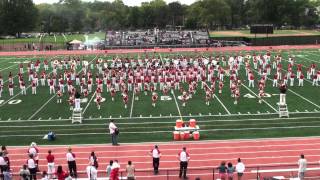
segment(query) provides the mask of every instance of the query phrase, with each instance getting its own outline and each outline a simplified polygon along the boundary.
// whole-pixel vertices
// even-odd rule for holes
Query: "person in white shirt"
[[[245,165],[242,163],[240,158],[238,158],[238,163],[236,165],[236,169],[238,177],[238,180],[242,180],[241,179],[245,170]]]
[[[112,145],[116,146],[119,145],[117,141],[117,136],[118,136],[117,131],[117,127],[114,123],[114,120],[111,120],[109,124],[109,130],[111,135],[112,141]]]
[[[75,155],[76,154],[72,153],[72,150],[70,146],[68,149],[68,151],[66,155],[68,165],[70,176],[77,178],[77,168],[75,159]]]
[[[29,170],[30,174],[30,180],[34,180],[32,179],[36,180],[37,166],[36,162],[33,158],[33,154],[29,154],[29,159],[27,161],[27,166]]]
[[[305,173],[307,169],[307,161],[304,156],[305,155],[301,154],[300,159],[298,161],[298,167],[299,165],[298,172],[298,177],[301,179],[299,180],[303,180],[305,175]]]
[[[88,167],[87,166],[86,170],[88,177],[89,180],[97,180],[97,176],[98,172],[95,166],[93,165],[95,164],[90,163]]]
[[[153,163],[154,173],[155,175],[158,174],[159,163],[161,155],[161,152],[160,152],[157,144],[156,146],[155,144],[154,149],[150,150],[152,151],[148,153],[153,157]]]
[[[3,172],[6,168],[7,167],[7,163],[4,157],[3,158],[3,154],[4,153],[0,152],[0,173],[4,173]]]
[[[183,173],[183,177],[185,179],[187,179],[186,172],[187,174],[188,161],[189,163],[190,158],[189,154],[186,151],[186,147],[183,147],[182,151],[178,154],[178,158],[180,162],[180,167],[179,178],[181,178],[182,176]]]

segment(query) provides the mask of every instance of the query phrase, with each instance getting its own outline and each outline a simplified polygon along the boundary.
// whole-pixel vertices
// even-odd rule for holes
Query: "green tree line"
[[[319,0],[199,0],[190,5],[184,5],[179,2],[175,2],[167,3],[162,0],[154,0],[150,2],[145,2],[138,6],[131,7],[124,4],[122,0],[115,0],[112,2],[105,1],[83,2],[80,0],[62,0],[58,3],[50,4],[42,4],[36,5],[30,0],[0,0],[0,34],[11,35],[18,35],[24,32],[45,32],[49,33],[54,32],[78,32],[115,30],[122,29],[141,29],[157,27],[164,28],[168,25],[177,26],[183,26],[189,29],[205,28],[214,29],[221,28],[225,29],[240,28],[252,24],[273,24],[277,27],[288,26],[295,28],[300,27],[313,27],[319,23],[319,15],[320,5]]]

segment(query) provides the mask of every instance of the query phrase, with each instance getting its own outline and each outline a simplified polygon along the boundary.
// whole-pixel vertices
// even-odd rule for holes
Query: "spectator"
[[[227,166],[228,166],[227,169],[228,180],[233,180],[233,175],[235,171],[235,169],[230,161]]]
[[[182,176],[183,173],[183,177],[185,179],[187,179],[187,175],[186,177],[187,171],[188,163],[190,159],[190,157],[188,153],[186,151],[186,147],[183,147],[182,152],[181,151],[178,155],[178,158],[180,162],[180,167],[179,178],[181,178]]]
[[[90,164],[92,164],[97,170],[98,168],[98,160],[94,152],[95,151],[92,151],[90,157],[89,158]]]
[[[39,170],[38,166],[39,162],[39,157],[38,153],[39,155],[39,149],[38,151],[37,144],[34,142],[33,141],[30,145],[30,148],[28,149],[28,153],[33,155],[33,158],[35,162],[36,166],[37,173]],[[31,174],[31,171],[30,172]]]
[[[12,180],[12,173],[11,175],[10,168],[9,170],[7,166],[6,166],[3,172],[3,180]]]
[[[300,159],[298,161],[298,167],[299,165],[298,172],[298,177],[301,179],[299,180],[303,180],[305,176],[305,173],[307,169],[307,161],[304,156],[305,155],[301,154]]]
[[[110,178],[111,171],[113,163],[113,160],[110,160],[109,165],[108,165],[106,170],[107,174],[107,177]]]
[[[40,180],[49,180],[50,179],[48,175],[47,171],[43,171],[42,174],[42,179]]]
[[[111,170],[110,176],[110,180],[119,180],[119,174],[120,166],[117,160],[115,160],[112,165]]]
[[[131,161],[128,161],[128,164],[126,168],[127,176],[127,180],[134,180],[135,179],[134,175],[135,169],[134,164],[133,166]]]
[[[77,178],[77,168],[76,164],[75,155],[76,154],[72,153],[72,150],[70,146],[68,149],[68,151],[66,155],[68,165],[70,176],[73,176],[71,177]]]
[[[69,176],[67,172],[66,174],[65,170],[64,172],[61,165],[59,165],[57,169],[56,176],[58,180],[64,180]]]
[[[1,148],[1,151],[3,156],[7,156],[8,152],[6,146],[3,145]]]
[[[89,180],[97,180],[97,176],[98,172],[96,168],[93,163],[90,163],[86,170],[88,177]]]
[[[117,141],[118,132],[118,128],[117,127],[114,123],[114,120],[111,120],[109,124],[109,130],[111,135],[112,141],[112,145],[117,146],[115,145],[119,145]]]
[[[49,149],[48,153],[47,157],[46,157],[48,165],[48,169],[47,173],[48,175],[48,179],[54,178],[54,176],[53,176],[55,172],[55,168],[54,161],[55,157],[52,155],[52,151],[50,150]]]
[[[153,158],[153,163],[154,173],[155,175],[158,174],[159,170],[157,169],[159,169],[159,165],[161,154],[157,145],[156,146],[155,144],[154,149],[151,150],[150,154]]]
[[[23,165],[21,169],[20,170],[19,174],[21,178],[21,180],[29,180],[30,175],[30,171],[27,169],[27,165]]]
[[[219,178],[222,180],[226,180],[226,175],[227,169],[225,160],[224,162],[223,160],[218,168],[217,168],[219,172]]]
[[[0,173],[3,173],[4,171],[7,167],[7,163],[4,157],[3,156],[3,152],[0,152]]]
[[[36,162],[33,157],[33,154],[29,154],[29,159],[27,161],[27,166],[30,173],[30,180],[34,180],[38,179],[36,177],[37,170],[37,166]]]
[[[238,180],[242,180],[241,179],[245,170],[245,166],[242,162],[240,158],[238,158],[238,162],[236,166],[237,176],[238,176]]]

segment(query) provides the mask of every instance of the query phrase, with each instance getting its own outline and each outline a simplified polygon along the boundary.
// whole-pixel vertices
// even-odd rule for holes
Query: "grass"
[[[255,34],[252,34],[251,35],[250,30],[242,30],[236,31],[238,30],[235,30],[231,31],[211,31],[210,33],[210,37],[255,37]],[[274,30],[274,34],[270,35],[269,33],[269,36],[286,36],[299,35],[303,36],[312,35],[320,35],[320,32],[315,30]],[[266,34],[257,34],[257,37],[266,37]]]
[[[225,78],[225,86],[221,95],[216,94],[221,102],[216,99],[212,100],[210,106],[206,106],[204,100],[205,94],[200,88],[184,108],[180,100],[175,103],[173,93],[171,101],[158,101],[155,109],[151,104],[151,95],[140,94],[139,101],[132,101],[132,92],[128,92],[129,98],[128,109],[124,108],[120,94],[118,93],[114,102],[112,101],[109,93],[104,92],[102,97],[106,98],[106,102],[102,103],[101,110],[97,109],[94,102],[90,100],[93,94],[89,95],[87,103],[82,103],[82,107],[87,107],[82,125],[73,125],[69,119],[72,115],[67,102],[68,95],[63,96],[63,104],[57,104],[55,97],[51,99],[54,95],[49,95],[49,88],[40,86],[37,90],[38,95],[32,95],[29,88],[26,96],[19,95],[11,100],[21,100],[19,104],[13,105],[7,103],[10,98],[6,87],[2,95],[0,106],[0,144],[11,145],[24,145],[36,140],[39,144],[77,144],[100,143],[110,143],[110,138],[107,133],[107,126],[110,119],[115,119],[121,131],[120,136],[120,142],[172,141],[172,133],[175,120],[181,118],[178,109],[180,110],[183,120],[187,121],[192,118],[197,119],[201,132],[201,139],[207,140],[212,139],[264,138],[271,137],[316,136],[320,135],[318,130],[320,126],[320,108],[319,87],[313,87],[306,79],[304,87],[291,87],[287,94],[287,102],[290,113],[290,118],[280,120],[274,109],[277,109],[278,95],[273,95],[279,93],[277,88],[272,88],[272,81],[267,81],[266,93],[272,94],[271,98],[265,98],[266,103],[259,104],[257,98],[251,99],[241,97],[238,105],[234,105],[229,88],[229,77]],[[8,73],[11,72],[15,75],[18,71],[18,64],[14,66],[14,62],[39,59],[43,61],[47,57],[26,57],[22,58],[8,57],[0,57],[0,70],[6,82]],[[319,53],[312,50],[291,51],[290,53],[296,55],[296,63],[304,64],[303,72],[314,62],[319,66]],[[241,96],[248,94],[254,95],[258,93],[257,87],[248,89],[245,81],[240,90]],[[50,131],[56,132],[58,139],[52,143],[42,139],[43,136]],[[180,53],[185,55],[195,57],[200,55],[207,57],[211,56],[216,57],[215,53],[205,52],[207,53]],[[127,55],[115,55],[100,57],[106,60],[121,56],[126,57]],[[80,56],[87,61],[95,60],[96,56]],[[240,78],[246,79],[243,67],[241,67]],[[288,59],[289,52],[282,52],[283,59]],[[161,57],[173,57],[177,54],[161,54]],[[145,55],[129,55],[136,59],[140,56],[143,60]],[[226,56],[238,54],[238,52],[225,53]],[[176,97],[181,95],[180,91],[173,91]],[[283,67],[287,67],[288,61],[283,61]],[[62,59],[65,57],[59,56],[52,59]],[[223,105],[230,111],[231,115],[226,111]],[[16,87],[15,94],[20,93]],[[157,91],[160,96],[163,92]],[[160,58],[160,53],[155,55]],[[77,72],[82,71],[78,67]],[[26,74],[24,74],[25,80],[27,80]],[[92,69],[94,75],[96,70]]]
[[[84,42],[86,39],[84,35],[85,34],[76,34],[72,35],[65,35],[65,37],[61,35],[51,36],[44,36],[41,40],[41,42],[48,43],[64,44],[67,42],[74,40],[74,39],[79,40]],[[13,39],[0,39],[0,44],[7,44],[26,43],[38,43],[40,42],[40,38],[17,38]],[[96,37],[103,40],[105,37],[105,33],[99,32],[95,32],[97,33],[89,34],[88,33],[88,38],[89,40],[94,38]]]

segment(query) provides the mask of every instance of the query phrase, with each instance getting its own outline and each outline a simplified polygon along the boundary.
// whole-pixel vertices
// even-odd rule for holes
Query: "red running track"
[[[283,45],[281,46],[255,46],[233,47],[223,47],[215,48],[217,47],[203,48],[164,48],[142,49],[123,49],[101,50],[95,50],[91,51],[83,50],[78,50],[70,51],[66,50],[48,51],[24,51],[4,52],[0,52],[0,56],[26,56],[35,55],[44,56],[67,55],[74,55],[97,54],[122,54],[133,53],[156,52],[164,53],[175,52],[207,52],[205,51],[214,52],[237,51],[249,51],[256,50],[254,51],[273,50],[286,50],[309,49],[320,49],[320,45]]]
[[[258,166],[262,169],[280,169],[297,168],[296,164],[301,153],[305,154],[308,163],[318,164],[320,157],[320,137],[311,137],[309,138],[290,138],[268,139],[240,140],[206,141],[198,141],[158,143],[162,156],[160,163],[160,168],[161,174],[152,178],[165,179],[167,172],[164,170],[169,169],[168,173],[175,177],[177,176],[179,163],[176,155],[181,151],[182,147],[186,147],[191,157],[189,165],[189,169],[199,168],[203,170],[190,170],[189,172],[191,177],[199,176],[208,179],[212,179],[213,169],[217,167],[221,161],[231,162],[235,165],[239,156],[247,167],[245,179],[253,179],[256,175],[254,172]],[[152,160],[148,153],[152,148],[154,144],[148,143],[138,143],[136,144],[121,144],[120,146],[102,145],[72,145],[73,152],[76,154],[76,160],[79,171],[85,171],[89,161],[88,159],[91,151],[95,151],[98,158],[100,175],[104,177],[106,167],[109,161],[117,159],[120,163],[123,172],[127,161],[131,160],[138,171],[136,175],[140,176],[140,179],[152,177]],[[40,155],[40,170],[47,170],[45,158],[48,150],[51,149],[56,158],[55,165],[62,165],[65,170],[67,167],[65,156],[68,146],[43,146],[39,145]],[[19,169],[27,160],[27,151],[28,147],[8,147],[9,155],[11,162],[11,168],[16,174]],[[283,173],[276,173],[287,176],[293,172],[287,172]]]

